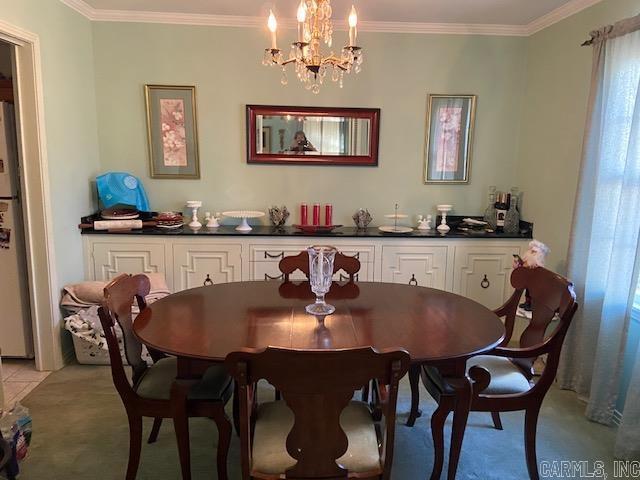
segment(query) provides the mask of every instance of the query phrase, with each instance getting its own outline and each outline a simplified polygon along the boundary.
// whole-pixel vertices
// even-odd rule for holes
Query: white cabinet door
[[[516,244],[512,246],[490,246],[483,243],[477,246],[458,246],[455,251],[454,272],[454,292],[477,301],[491,309],[500,307],[513,291],[510,282],[510,278],[514,254],[520,254],[520,245]]]
[[[382,246],[382,281],[387,282],[408,284],[440,289],[446,289],[446,269],[448,246],[443,246]]]
[[[241,269],[241,245],[235,244],[173,244],[173,251],[174,290],[178,291],[201,286],[238,281],[242,280]]]
[[[131,243],[121,242],[117,243],[105,242],[96,242],[91,244],[91,256],[93,264],[93,272],[94,280],[108,281],[123,273],[129,274],[166,272],[165,255],[165,243]]]

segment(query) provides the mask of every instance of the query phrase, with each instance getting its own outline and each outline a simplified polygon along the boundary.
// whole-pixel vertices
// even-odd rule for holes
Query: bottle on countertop
[[[520,215],[518,209],[518,188],[512,188],[511,191],[509,207],[508,211],[506,213],[504,223],[504,232],[512,234],[518,233],[520,226]]]
[[[496,226],[496,221],[497,217],[495,205],[496,201],[496,187],[490,185],[488,199],[489,197],[489,203],[484,213],[484,221],[488,223],[490,228],[495,230],[497,225]]]
[[[506,214],[509,208],[509,199],[510,195],[503,192],[499,192],[496,197],[495,207],[496,213],[496,231],[500,232],[504,231],[505,220]]]

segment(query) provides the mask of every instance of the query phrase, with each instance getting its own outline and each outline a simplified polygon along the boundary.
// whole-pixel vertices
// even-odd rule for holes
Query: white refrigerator
[[[13,105],[5,102],[0,102],[0,356],[5,357],[33,357],[33,344],[26,263],[26,257],[23,222],[21,207],[17,144]]]

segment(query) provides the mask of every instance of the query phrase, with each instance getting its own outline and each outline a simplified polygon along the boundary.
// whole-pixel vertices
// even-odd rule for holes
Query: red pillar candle
[[[332,205],[330,204],[326,204],[325,207],[325,226],[329,226],[333,225],[332,218]]]
[[[302,203],[300,209],[300,221],[301,225],[307,225],[308,223],[308,207],[306,203]]]
[[[313,225],[315,226],[320,225],[320,205],[321,204],[317,203],[313,205]]]

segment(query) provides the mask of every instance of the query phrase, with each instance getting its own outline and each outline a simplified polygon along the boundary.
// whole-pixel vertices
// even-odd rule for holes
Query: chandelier
[[[324,55],[320,48],[323,41],[330,49],[332,45],[333,25],[331,20],[332,10],[330,0],[301,0],[297,12],[297,40],[292,45],[287,59],[277,45],[277,23],[274,13],[270,11],[267,25],[271,33],[271,48],[265,49],[262,65],[282,67],[282,76],[281,83],[285,86],[288,82],[286,69],[289,64],[293,64],[297,76],[307,89],[317,94],[327,75],[342,88],[344,75],[352,72],[359,73],[363,62],[363,53],[361,47],[356,46],[357,30],[357,14],[353,5],[348,18],[349,32],[349,44],[343,47],[338,56],[332,50],[328,55]]]

